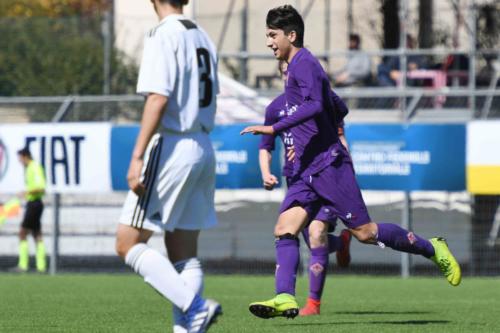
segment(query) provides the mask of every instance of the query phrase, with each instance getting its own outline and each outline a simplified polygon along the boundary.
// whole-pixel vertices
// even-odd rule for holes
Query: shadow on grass
[[[400,314],[404,315],[409,314],[429,314],[432,312],[426,311],[335,311],[334,314],[338,314],[357,315],[379,315],[390,314],[388,315]]]
[[[340,322],[316,323],[312,322],[304,323],[288,323],[280,324],[280,326],[325,326],[329,325],[333,326],[348,325],[384,324],[391,325],[418,325],[441,324],[448,324],[452,321],[444,320],[405,320],[403,321],[377,321],[355,322]]]

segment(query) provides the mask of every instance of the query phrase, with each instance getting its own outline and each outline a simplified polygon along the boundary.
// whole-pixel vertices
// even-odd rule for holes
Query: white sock
[[[195,296],[195,292],[186,286],[185,282],[177,272],[170,261],[165,257],[155,250],[142,243],[133,246],[128,252],[125,258],[125,262],[144,278],[145,282],[151,285],[153,288],[179,308],[185,311],[189,308]]]
[[[197,258],[193,257],[185,260],[174,263],[174,266],[177,271],[186,284],[186,286],[197,294],[201,296],[203,292],[203,273],[201,263]],[[183,313],[180,308],[174,305],[172,309],[173,311],[174,328],[174,333],[182,333],[187,332],[186,324],[184,321]]]

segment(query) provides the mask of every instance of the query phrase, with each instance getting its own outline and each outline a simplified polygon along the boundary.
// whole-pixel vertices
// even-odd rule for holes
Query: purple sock
[[[329,253],[332,253],[340,250],[342,246],[342,242],[340,237],[330,234],[328,234],[328,241]]]
[[[377,240],[382,243],[391,248],[399,251],[422,255],[428,258],[434,256],[434,249],[431,243],[427,240],[413,233],[402,228],[395,224],[383,223],[378,223],[378,233]]]
[[[276,294],[285,293],[295,295],[295,287],[296,277],[299,261],[299,243],[298,239],[278,239],[275,244],[276,250],[276,272],[275,276],[276,282]]]
[[[311,254],[309,262],[309,286],[310,288],[309,297],[315,300],[320,300],[322,295],[324,285],[327,271],[328,264],[329,248],[325,246],[317,248],[311,249]]]

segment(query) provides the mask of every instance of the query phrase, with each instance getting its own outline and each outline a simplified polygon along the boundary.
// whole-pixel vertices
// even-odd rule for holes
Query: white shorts
[[[119,222],[140,229],[145,229],[153,231],[173,231],[174,229],[199,230],[210,228],[217,224],[214,203],[215,179],[215,154],[208,134],[201,132],[200,133],[178,134],[164,133],[155,135],[148,146],[143,173],[143,182],[146,187],[145,194],[140,197],[130,190],[123,207]]]

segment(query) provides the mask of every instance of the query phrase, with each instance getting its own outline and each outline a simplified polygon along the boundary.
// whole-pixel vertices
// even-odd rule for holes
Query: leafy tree
[[[0,96],[20,96],[87,94],[101,94],[103,89],[104,42],[101,31],[103,16],[109,5],[108,0],[2,0],[0,4],[0,62]],[[114,48],[111,58],[111,93],[128,93],[133,91],[137,74],[137,66]]]

